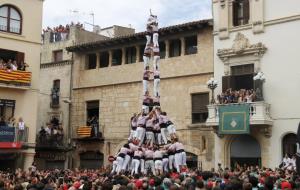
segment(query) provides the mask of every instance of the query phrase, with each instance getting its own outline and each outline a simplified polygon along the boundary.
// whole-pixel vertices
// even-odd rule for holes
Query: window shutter
[[[207,107],[206,107],[209,103],[209,97],[208,93],[204,93],[202,94],[193,94],[192,97],[192,113],[200,113],[207,112]]]
[[[234,2],[233,0],[233,26],[238,26],[239,25],[238,18],[239,14],[238,16],[239,2],[235,0]]]
[[[21,64],[19,63],[24,62],[24,58],[25,54],[21,52],[17,52],[16,56],[16,60],[17,64]]]
[[[250,15],[248,14],[250,13],[249,0],[244,0],[243,3],[243,24],[248,24],[249,22]]]
[[[229,88],[231,87],[231,76],[223,76],[222,79],[222,92],[224,92]]]

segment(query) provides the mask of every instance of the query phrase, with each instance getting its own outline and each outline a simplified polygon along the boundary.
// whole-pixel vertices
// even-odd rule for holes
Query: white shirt
[[[25,130],[25,123],[23,122],[19,122],[18,124],[19,130]]]

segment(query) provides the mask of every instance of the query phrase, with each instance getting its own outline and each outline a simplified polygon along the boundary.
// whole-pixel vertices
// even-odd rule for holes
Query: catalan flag
[[[24,85],[30,85],[31,81],[31,72],[21,71],[16,71],[0,69],[0,82],[9,83]]]
[[[78,137],[81,138],[87,137],[91,137],[91,134],[92,128],[88,126],[80,126],[82,127],[78,127],[77,132]]]

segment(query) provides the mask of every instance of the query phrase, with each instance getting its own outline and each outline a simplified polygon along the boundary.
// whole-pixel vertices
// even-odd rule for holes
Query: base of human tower
[[[143,81],[142,79],[143,89],[143,98],[142,111],[138,114],[134,114],[131,118],[131,131],[128,140],[114,157],[112,173],[121,174],[119,173],[144,174],[146,175],[150,173],[157,175],[173,171],[180,173],[186,170],[186,155],[183,144],[181,143],[176,135],[176,131],[175,126],[172,121],[168,118],[167,113],[161,110],[160,105],[160,94],[159,85],[160,81],[159,60],[159,51],[158,38],[159,34],[158,27],[157,16],[151,14],[147,21],[146,44],[143,57],[144,62]],[[154,83],[153,89],[154,95],[153,99],[149,94],[149,81],[152,74],[153,74]],[[150,72],[150,60],[153,60],[153,70]]]

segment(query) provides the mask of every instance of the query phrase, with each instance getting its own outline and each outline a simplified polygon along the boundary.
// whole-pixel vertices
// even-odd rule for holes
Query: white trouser
[[[156,133],[156,143],[160,145],[161,145],[163,140],[162,141],[162,137],[161,133]]]
[[[171,172],[173,170],[174,160],[174,155],[169,155],[169,168]]]
[[[167,137],[168,131],[167,133],[167,128],[161,128],[161,133],[164,144],[167,144]]]
[[[141,146],[144,140],[145,136],[145,129],[141,127],[137,127],[136,133],[137,135],[137,137],[140,141],[139,146]]]
[[[151,146],[152,144],[153,146],[154,140],[154,133],[151,131],[146,131],[146,138],[148,142],[149,140]]]
[[[142,81],[143,85],[143,94],[144,96],[147,90],[148,92],[148,80],[144,80]]]
[[[136,135],[135,132],[136,134],[136,130],[131,130],[130,133],[130,137],[129,135],[128,140],[132,140]]]
[[[116,162],[117,160],[117,168],[116,169],[118,175],[120,172],[121,172],[123,163],[124,162],[124,158],[120,157],[117,157]]]
[[[145,161],[146,160],[142,159],[140,161],[141,168],[140,166],[141,170],[141,173],[144,173],[145,171]]]
[[[117,167],[117,163],[118,164],[117,160],[114,160],[112,164],[112,171],[111,172],[112,174],[116,172],[117,170],[116,171]]]
[[[138,171],[138,169],[140,164],[140,160],[136,159],[133,159],[132,162],[132,166],[131,175],[136,174],[140,173]]]
[[[149,160],[145,161],[145,167],[144,174],[147,174],[149,169],[150,169],[153,174],[155,175],[155,171],[154,162],[153,160]]]
[[[149,113],[149,106],[143,105],[142,106],[142,110],[144,110],[144,113],[147,114]]]
[[[186,165],[186,153],[184,152],[180,152],[182,153],[176,153],[175,156],[175,167],[178,173],[180,172],[180,166],[185,165]]]
[[[154,97],[159,96],[160,96],[160,88],[159,90],[160,84],[160,79],[154,79],[154,87],[153,91],[154,93]]]
[[[176,132],[176,130],[174,125],[172,124],[167,127],[167,128],[169,135],[177,133]]]
[[[157,55],[153,57],[153,65],[154,69],[152,70],[158,70],[159,72],[160,68],[159,61],[160,60],[160,56],[157,56]]]
[[[153,32],[153,45],[154,47],[158,47],[159,46],[158,39],[159,35],[156,31],[154,34]]]
[[[146,47],[150,45],[151,41],[151,36],[150,35],[146,35],[146,39],[147,39],[146,43]]]
[[[163,158],[162,163],[163,167],[163,171],[166,172],[170,171],[168,169],[168,167],[169,159],[167,158]]]
[[[146,66],[149,66],[150,59],[151,58],[147,56],[143,56],[144,68],[144,70],[146,70]]]
[[[158,170],[163,170],[163,167],[162,160],[155,160],[155,169]]]
[[[127,169],[127,167],[131,158],[129,155],[126,155],[124,161],[122,165],[122,170],[126,171]]]

